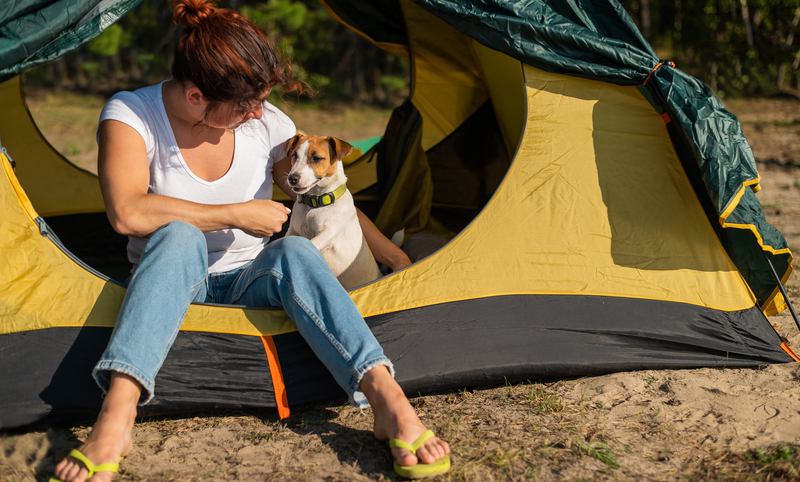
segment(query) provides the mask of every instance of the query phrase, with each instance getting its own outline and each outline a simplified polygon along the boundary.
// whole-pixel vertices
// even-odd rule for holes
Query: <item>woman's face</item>
[[[205,116],[202,122],[211,127],[227,129],[235,129],[242,124],[252,119],[260,119],[262,114],[262,106],[269,94],[269,90],[257,99],[242,103],[230,102],[219,102],[212,109],[205,111]]]

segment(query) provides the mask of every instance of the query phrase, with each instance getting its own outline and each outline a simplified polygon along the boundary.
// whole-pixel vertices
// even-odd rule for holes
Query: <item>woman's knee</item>
[[[200,229],[189,223],[182,221],[172,221],[158,228],[151,236],[151,238],[160,238],[184,245],[205,244],[205,237]]]
[[[148,243],[161,250],[166,250],[171,252],[177,257],[187,256],[192,257],[199,255],[204,258],[207,256],[207,243],[204,235],[202,231],[192,224],[181,221],[173,221],[161,227],[152,234]]]
[[[275,247],[279,249],[282,254],[292,259],[310,257],[321,257],[316,247],[306,238],[299,236],[287,236],[277,241]]]

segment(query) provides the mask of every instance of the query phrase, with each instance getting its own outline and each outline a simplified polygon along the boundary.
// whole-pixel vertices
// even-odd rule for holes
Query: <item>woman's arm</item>
[[[361,228],[369,247],[377,261],[389,267],[393,271],[397,271],[406,267],[412,263],[406,253],[385,236],[365,214],[358,209],[356,209]]]
[[[404,268],[412,263],[405,252],[404,252],[387,238],[383,234],[367,216],[356,207],[359,223],[370,250],[377,261],[389,267],[394,271]],[[274,164],[273,173],[273,178],[278,186],[294,201],[297,195],[293,192],[288,183],[288,173],[291,168],[291,160],[287,157]]]
[[[231,228],[239,228],[254,236],[265,237],[279,231],[288,217],[288,211],[282,204],[267,200],[254,200],[243,203],[222,205],[206,205],[161,195],[148,193],[149,173],[145,144],[140,134],[127,124],[113,120],[106,120],[100,123],[98,134],[98,173],[108,217],[113,229],[122,235],[146,237],[160,227],[172,221],[179,220],[193,224],[203,231]]]

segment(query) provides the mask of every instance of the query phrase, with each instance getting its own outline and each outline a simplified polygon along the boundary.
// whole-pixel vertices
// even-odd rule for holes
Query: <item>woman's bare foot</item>
[[[84,444],[79,449],[89,460],[96,464],[101,464],[111,462],[117,462],[132,449],[132,439],[131,434],[136,415],[136,408],[141,392],[141,386],[132,378],[116,372],[112,374],[110,386],[97,420]],[[55,466],[55,476],[63,482],[85,482],[88,471],[82,463],[70,457],[65,457]],[[99,472],[91,478],[92,482],[106,482],[111,480],[114,474],[110,472]]]
[[[374,368],[365,374],[360,384],[360,389],[366,396],[373,410],[374,416],[374,435],[380,440],[387,440],[395,438],[412,443],[427,430],[420,420],[400,387],[391,375],[386,367],[381,365]],[[416,456],[407,450],[400,448],[392,448],[392,455],[398,465],[409,466],[414,465],[419,462],[427,464],[432,463],[450,453],[450,448],[447,442],[436,437],[432,437],[417,450]]]

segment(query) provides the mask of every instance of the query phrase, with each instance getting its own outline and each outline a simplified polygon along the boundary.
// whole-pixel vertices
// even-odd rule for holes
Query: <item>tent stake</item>
[[[778,284],[779,289],[784,298],[796,325],[797,325],[799,331],[800,329],[800,322],[786,292],[781,280],[774,267],[769,256],[765,252],[765,258]]]

